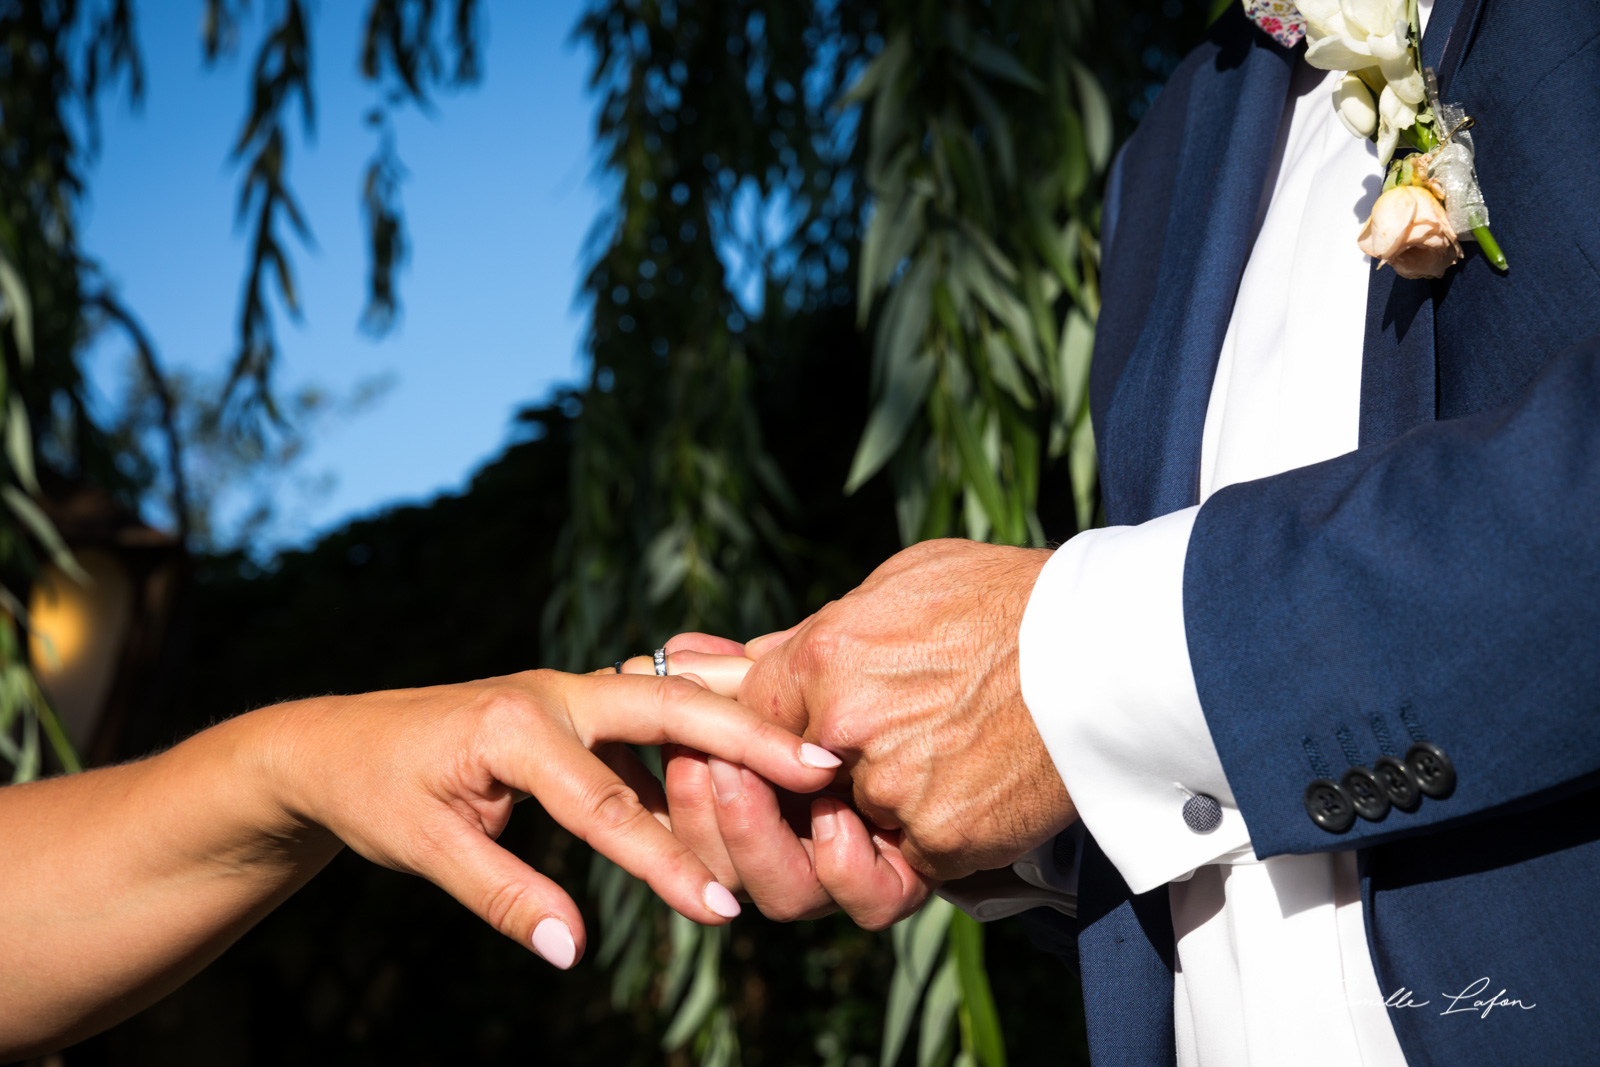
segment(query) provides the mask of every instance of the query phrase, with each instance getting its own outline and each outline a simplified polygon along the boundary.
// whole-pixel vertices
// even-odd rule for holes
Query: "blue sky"
[[[431,118],[407,108],[398,120],[399,151],[409,172],[403,195],[412,253],[400,283],[404,315],[394,332],[377,341],[359,331],[367,268],[359,200],[361,177],[376,140],[361,120],[375,95],[358,77],[356,58],[362,4],[327,2],[314,5],[317,124],[314,140],[292,150],[290,178],[315,235],[316,247],[293,252],[306,317],[300,324],[279,315],[280,385],[285,392],[310,382],[344,394],[377,377],[392,374],[393,384],[373,407],[319,429],[310,450],[275,491],[281,518],[272,535],[275,544],[295,543],[360,513],[454,489],[505,443],[513,411],[581,373],[582,309],[575,305],[583,241],[603,202],[592,176],[592,103],[584,89],[590,55],[569,42],[582,0],[490,0],[486,5],[485,77],[478,87],[442,95]],[[233,220],[239,175],[226,157],[243,115],[254,33],[247,35],[238,57],[211,71],[204,68],[199,41],[200,0],[159,0],[139,5],[139,36],[147,64],[147,97],[139,113],[119,101],[104,111],[103,150],[90,176],[83,242],[151,333],[167,365],[218,374],[231,354],[247,242]],[[91,375],[104,396],[114,397],[122,380],[125,345],[107,343],[91,356]],[[264,5],[252,6],[258,31]]]

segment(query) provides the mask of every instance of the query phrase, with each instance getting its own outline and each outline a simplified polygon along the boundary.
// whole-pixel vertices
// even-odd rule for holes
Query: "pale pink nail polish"
[[[807,742],[800,746],[799,755],[800,761],[807,766],[818,769],[833,769],[841,766],[842,762],[840,758],[827,750],[817,745]]]
[[[532,947],[535,952],[559,969],[566,970],[572,967],[576,957],[576,949],[574,939],[567,925],[554,917],[542,920],[536,927],[531,938]]]
[[[709,882],[703,891],[703,898],[706,905],[712,912],[725,918],[733,918],[738,916],[742,910],[740,904],[729,890],[717,882]]]
[[[823,803],[813,815],[813,840],[820,843],[824,843],[832,839],[837,834],[837,809],[831,804]]]
[[[738,798],[742,791],[743,786],[740,769],[736,766],[711,756],[708,761],[715,797],[720,803],[729,803]]]

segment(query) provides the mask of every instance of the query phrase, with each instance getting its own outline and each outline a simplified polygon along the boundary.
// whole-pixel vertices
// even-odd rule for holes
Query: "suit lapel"
[[[1434,338],[1435,287],[1432,281],[1401,279],[1390,269],[1374,270],[1369,287],[1362,370],[1359,442],[1362,447],[1387,441],[1437,418],[1437,357]],[[1482,6],[1482,0],[1436,0],[1422,44],[1422,65],[1434,68],[1446,89],[1465,53]]]
[[[1116,523],[1141,522],[1197,502],[1201,438],[1212,381],[1240,277],[1253,240],[1255,223],[1286,99],[1294,55],[1254,28],[1237,7],[1219,27],[1220,46],[1212,62],[1196,74],[1190,94],[1153,306],[1106,410],[1105,455],[1117,457],[1116,469],[1105,472],[1107,518]]]

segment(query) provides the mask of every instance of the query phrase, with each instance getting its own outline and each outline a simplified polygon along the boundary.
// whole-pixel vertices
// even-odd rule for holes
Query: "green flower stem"
[[[1472,229],[1473,236],[1479,244],[1485,256],[1495,268],[1503,272],[1509,271],[1508,262],[1501,249],[1486,225]]]

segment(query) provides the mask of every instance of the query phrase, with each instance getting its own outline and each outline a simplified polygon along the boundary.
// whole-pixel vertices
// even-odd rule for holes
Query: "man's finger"
[[[812,802],[812,829],[814,862],[819,882],[855,923],[869,930],[882,929],[912,914],[925,902],[933,885],[912,868],[889,835],[872,833],[855,812],[838,800],[823,797]]]
[[[742,681],[739,695],[740,701],[762,713],[763,717],[797,733],[805,732],[810,725],[810,701],[824,700],[820,687],[827,680],[813,676],[818,664],[815,655],[803,655],[805,639],[791,640],[792,630],[780,635],[768,635],[781,641],[760,638],[746,645],[755,662]]]
[[[718,832],[746,893],[765,915],[783,922],[818,917],[837,909],[817,880],[810,855],[788,822],[783,819],[775,792],[767,782],[749,770],[713,757],[708,762],[713,785]]]
[[[803,620],[785,630],[760,636],[745,644],[741,654],[753,660],[758,660],[786,642],[802,627],[807,620]]]
[[[754,662],[741,656],[736,656],[689,651],[671,653],[668,657],[668,674],[692,676],[694,680],[718,695],[732,699],[737,699],[743,679]]]
[[[723,885],[737,894],[743,891],[739,876],[727,852],[718,829],[713,789],[706,755],[674,744],[662,747],[665,775],[665,790],[673,833],[700,858]]]
[[[666,903],[693,921],[716,926],[740,913],[738,903],[687,846],[664,827],[624,781],[575,738],[552,736],[545,744],[529,747],[516,767],[495,771],[497,778],[540,798],[547,811],[564,827],[635,876],[647,882]]]
[[[577,906],[559,885],[537,872],[490,839],[478,828],[459,822],[430,840],[430,847],[413,860],[417,872],[432,881],[504,935],[531,949],[559,969],[568,969],[583,955],[587,935]]]
[[[669,640],[664,647],[669,655],[686,651],[725,656],[745,657],[745,646],[739,642],[718,636],[695,632],[680,633]]]
[[[776,784],[796,792],[813,792],[830,784],[841,761],[826,750],[804,741],[735,701],[681,678],[658,679],[615,675],[566,676],[567,710],[585,746],[606,741],[625,741],[636,744],[677,743],[744,765]]]

